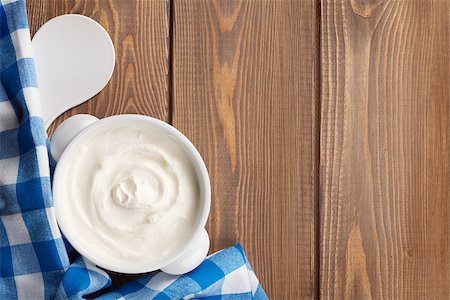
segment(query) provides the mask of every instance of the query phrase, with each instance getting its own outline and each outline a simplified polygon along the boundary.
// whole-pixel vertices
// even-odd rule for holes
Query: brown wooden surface
[[[321,91],[320,166],[321,235],[320,242],[320,296],[327,299],[399,299],[448,299],[450,295],[449,257],[450,253],[449,226],[449,183],[449,104],[450,100],[449,45],[450,14],[448,1],[327,1],[322,1],[321,34],[322,87]]]
[[[333,299],[401,298],[406,299],[448,299],[450,295],[450,239],[449,235],[450,183],[449,143],[450,65],[449,60],[450,0],[377,1],[349,0],[161,0],[157,1],[107,0],[88,1],[26,0],[32,34],[48,19],[64,13],[80,13],[98,20],[111,35],[116,49],[116,67],[109,85],[91,100],[60,117],[51,128],[74,113],[91,113],[101,117],[122,113],[141,113],[171,122],[191,139],[204,157],[210,173],[213,194],[211,215],[208,224],[213,251],[241,242],[270,299],[328,298]],[[116,286],[131,278],[113,273]]]
[[[116,114],[133,113],[148,115],[167,121],[169,117],[168,75],[169,61],[169,9],[168,2],[164,0],[141,1],[121,0],[114,1],[98,0],[63,0],[27,0],[27,7],[30,26],[31,36],[48,20],[58,15],[71,13],[84,15],[92,18],[101,24],[111,36],[116,52],[116,62],[115,69],[110,82],[100,93],[87,102],[65,113],[55,121],[49,129],[49,134],[64,120],[72,115],[80,113],[90,113],[100,118]]]
[[[315,250],[314,228],[316,142],[316,107],[317,103],[315,69],[318,59],[316,49],[317,27],[314,1],[193,1],[176,0],[174,4],[173,61],[173,124],[188,136],[198,148],[206,162],[212,183],[212,208],[207,228],[210,234],[213,251],[241,242],[256,273],[270,296],[279,299],[309,298],[314,294]]]

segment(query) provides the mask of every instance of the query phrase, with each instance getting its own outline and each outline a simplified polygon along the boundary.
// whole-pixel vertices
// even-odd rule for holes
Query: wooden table
[[[450,162],[449,141],[450,65],[449,61],[450,3],[444,0],[376,1],[350,0],[273,0],[231,1],[169,0],[147,1],[105,0],[91,1],[27,0],[32,34],[48,19],[64,13],[80,13],[99,21],[111,35],[116,49],[116,67],[109,85],[90,101],[64,114],[55,124],[76,113],[91,113],[99,117],[124,113],[138,113],[152,116],[169,122],[186,134],[198,148],[205,160],[210,173],[213,195],[211,213],[207,227],[211,235],[211,251],[241,242],[256,273],[269,296],[274,299],[327,298],[446,299],[450,298]]]

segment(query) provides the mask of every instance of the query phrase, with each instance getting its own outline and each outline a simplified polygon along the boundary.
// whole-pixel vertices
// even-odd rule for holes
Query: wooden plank
[[[78,113],[88,113],[93,114],[100,118],[111,115],[127,113],[137,113],[151,116],[167,121],[169,117],[168,74],[169,30],[169,7],[167,1],[163,0],[151,1],[127,1],[119,0],[109,1],[99,0],[93,1],[27,0],[27,7],[31,32],[33,36],[37,29],[50,19],[61,14],[73,13],[85,15],[92,18],[101,24],[111,36],[116,52],[116,66],[110,82],[100,93],[87,102],[65,113],[55,121],[49,129],[50,134],[65,118]]]
[[[449,143],[450,137],[449,118],[450,86],[449,61],[449,1],[341,1],[322,0],[321,39],[322,87],[320,157],[321,238],[320,253],[320,295],[325,299],[364,299],[373,298],[396,299],[446,299],[450,298],[449,271],[449,212],[450,194]]]
[[[270,298],[277,299],[315,298],[316,279],[314,210],[316,197],[317,133],[316,111],[318,103],[316,78],[318,25],[316,18],[316,1],[222,1],[174,0],[173,79],[173,124],[188,136],[198,148],[205,160],[210,174],[212,186],[212,207],[208,225],[213,251],[241,242],[256,273]]]
[[[169,48],[169,9],[168,2],[164,0],[140,1],[133,1],[115,0],[111,1],[99,0],[94,1],[27,0],[27,9],[32,37],[37,29],[50,19],[61,14],[73,13],[85,15],[92,18],[101,24],[111,36],[116,52],[116,66],[110,82],[102,91],[87,102],[76,107],[65,113],[56,120],[49,129],[49,135],[64,120],[75,114],[84,113],[93,114],[100,118],[111,115],[127,113],[136,113],[152,116],[167,121],[169,120],[168,75],[169,64],[168,60]],[[104,292],[111,290],[137,276],[109,273],[113,279],[113,286]],[[96,296],[103,294],[99,292]]]

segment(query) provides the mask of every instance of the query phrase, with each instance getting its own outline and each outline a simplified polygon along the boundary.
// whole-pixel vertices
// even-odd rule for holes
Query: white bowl
[[[149,272],[160,269],[167,273],[176,275],[187,273],[199,265],[205,258],[209,249],[209,236],[204,228],[209,214],[211,198],[210,179],[204,161],[195,147],[182,133],[172,126],[155,118],[141,115],[118,115],[105,118],[100,120],[91,115],[75,115],[62,123],[55,131],[51,140],[51,152],[57,163],[53,179],[53,194],[56,218],[62,233],[76,250],[82,255],[100,267],[112,271],[132,274]],[[64,181],[60,180],[65,172],[70,172],[66,166],[72,154],[72,150],[83,137],[97,128],[107,126],[114,122],[133,121],[144,122],[175,137],[191,159],[197,173],[200,190],[200,209],[195,223],[192,237],[173,254],[158,261],[146,263],[136,267],[121,265],[112,265],[104,260],[101,255],[91,253],[82,247],[80,242],[66,230],[69,221],[61,214],[65,202],[64,196]]]

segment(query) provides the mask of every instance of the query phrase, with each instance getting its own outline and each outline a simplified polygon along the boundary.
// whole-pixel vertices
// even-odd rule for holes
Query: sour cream
[[[63,180],[64,188],[63,195],[65,203],[62,217],[67,219],[65,231],[69,231],[79,242],[79,247],[90,253],[102,256],[108,264],[131,265],[161,260],[171,255],[192,237],[199,206],[199,184],[193,163],[186,152],[173,136],[153,128],[149,129],[137,122],[124,122],[97,128],[75,144],[67,164]]]

